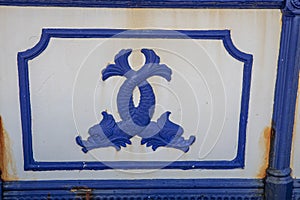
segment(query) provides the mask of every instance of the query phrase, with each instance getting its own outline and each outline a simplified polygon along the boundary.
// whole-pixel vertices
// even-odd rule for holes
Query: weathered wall
[[[112,179],[177,178],[208,178],[223,177],[246,178],[262,178],[267,167],[269,138],[276,70],[279,45],[280,25],[280,10],[230,10],[128,9],[32,8],[1,7],[0,14],[1,75],[0,82],[0,113],[2,121],[1,142],[1,152],[11,152],[10,157],[1,153],[3,176],[4,180],[67,179]],[[234,43],[239,50],[253,55],[252,79],[246,140],[245,168],[228,170],[151,170],[146,172],[129,170],[79,171],[59,171],[41,172],[23,171],[23,157],[17,64],[17,53],[33,47],[39,40],[43,28],[99,28],[193,30],[218,30],[229,29]],[[240,106],[239,106],[243,65],[227,54],[221,42],[203,41],[190,41],[186,44],[178,40],[171,42],[140,40],[121,41],[102,39],[53,39],[46,50],[37,58],[29,62],[30,70],[34,158],[39,161],[100,161],[104,156],[106,160],[154,160],[163,158],[173,162],[174,156],[179,160],[209,160],[232,159],[235,153]],[[110,109],[117,116],[115,97],[117,92],[116,85],[121,84],[116,78],[111,86],[100,82],[99,74],[106,64],[113,61],[113,56],[122,48],[141,48],[145,45],[161,50],[161,60],[173,67],[175,72],[169,85],[160,80],[152,80],[164,85],[156,90],[159,96],[167,96],[178,100],[159,99],[160,106],[158,112],[172,110],[171,118],[182,123],[188,135],[196,135],[197,139],[190,152],[182,156],[181,151],[163,150],[153,154],[144,147],[132,147],[123,152],[116,153],[114,149],[98,150],[91,154],[83,154],[73,140],[77,135],[87,131],[88,127],[101,119],[100,111]],[[195,75],[194,67],[180,67],[180,63],[194,66],[208,76],[202,79],[208,81],[208,88],[213,87],[215,80],[216,88],[212,94],[202,85],[205,95],[198,91],[201,86],[201,78],[199,74],[194,81],[180,76],[187,74],[191,76]],[[114,91],[114,97],[101,104],[97,100],[106,96],[110,91]],[[191,57],[196,52],[201,52],[200,59],[203,65],[199,65],[199,61]],[[132,58],[131,64],[142,62],[138,54]],[[169,47],[175,54],[169,54],[163,51]],[[208,108],[203,96],[211,100]],[[200,112],[195,112],[195,107],[199,106],[200,101]],[[300,171],[295,167],[294,177]],[[166,88],[172,89],[168,96]],[[178,54],[183,58],[177,62]],[[191,87],[190,92],[186,90],[187,86]],[[101,93],[106,88],[106,94]],[[97,60],[102,54],[101,61]],[[134,140],[135,145],[140,141]],[[139,154],[143,149],[144,155]],[[10,144],[6,141],[10,137]],[[212,69],[216,71],[206,72]],[[300,137],[296,136],[295,141]]]

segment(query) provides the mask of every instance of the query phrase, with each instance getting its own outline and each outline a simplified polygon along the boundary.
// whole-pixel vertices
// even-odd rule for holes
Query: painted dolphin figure
[[[160,146],[164,146],[179,149],[185,152],[189,151],[189,146],[194,143],[196,137],[192,136],[187,140],[180,136],[183,134],[183,128],[169,120],[170,111],[163,113],[157,122],[151,121],[154,112],[155,104],[155,96],[152,87],[147,81],[147,79],[153,76],[158,76],[162,77],[168,81],[170,81],[172,72],[170,68],[163,64],[160,64],[160,59],[153,50],[143,49],[141,51],[144,55],[146,59],[145,63],[139,71],[134,71],[130,66],[128,62],[128,58],[132,51],[130,48],[125,50],[121,50],[115,57],[115,64],[109,64],[102,72],[102,80],[104,81],[113,76],[124,76],[126,79],[120,88],[117,98],[117,107],[122,121],[116,123],[113,117],[105,112],[102,112],[103,118],[101,122],[90,128],[88,132],[90,135],[87,140],[82,140],[79,135],[76,139],[77,144],[81,146],[83,151],[86,152],[91,149],[112,146],[119,150],[127,144],[131,144],[130,138],[136,135],[142,137],[141,144],[146,144],[146,146],[151,146],[154,151]],[[133,101],[133,92],[136,87],[138,87],[140,94],[139,106],[135,107]]]

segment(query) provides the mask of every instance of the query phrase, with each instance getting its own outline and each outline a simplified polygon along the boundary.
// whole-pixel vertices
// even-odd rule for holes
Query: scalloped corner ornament
[[[151,84],[146,80],[153,76],[159,76],[170,82],[172,71],[166,64],[160,64],[160,58],[153,50],[145,49],[141,50],[146,60],[144,65],[137,71],[133,70],[129,65],[128,58],[132,51],[131,49],[123,49],[114,57],[115,64],[109,64],[106,68],[102,70],[102,80],[104,81],[113,76],[122,76],[126,78],[119,90],[117,96],[117,106],[119,114],[122,120],[117,123],[113,116],[105,111],[102,112],[103,117],[100,123],[89,128],[88,132],[89,136],[87,140],[83,140],[80,135],[76,137],[76,143],[82,147],[82,151],[86,153],[90,150],[98,148],[113,147],[118,151],[123,147],[131,144],[130,139],[135,136],[142,137],[141,145],[151,146],[153,151],[160,147],[167,147],[181,150],[186,153],[195,140],[195,136],[190,136],[188,140],[181,136],[184,131],[182,127],[169,120],[170,112],[168,111],[162,114],[157,121],[151,121],[155,107],[155,96]],[[140,94],[140,99],[137,108],[133,102],[133,90],[138,87]]]

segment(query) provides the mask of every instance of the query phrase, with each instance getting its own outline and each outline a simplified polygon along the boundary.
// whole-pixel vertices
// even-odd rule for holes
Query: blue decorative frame
[[[40,41],[32,48],[26,51],[18,53],[19,86],[20,90],[20,98],[23,140],[24,164],[24,170],[42,171],[47,170],[89,170],[120,169],[155,169],[159,168],[168,169],[181,169],[185,170],[190,169],[225,169],[244,168],[245,152],[246,130],[248,111],[251,77],[252,62],[253,60],[252,55],[241,52],[234,45],[231,39],[229,30],[179,30],[175,31],[163,30],[137,30],[109,29],[43,29]],[[120,38],[145,38],[184,39],[199,39],[222,40],[224,46],[228,53],[234,58],[244,63],[243,74],[241,105],[239,126],[237,155],[233,160],[229,161],[224,160],[218,161],[176,161],[170,164],[169,162],[151,161],[152,162],[127,161],[109,162],[105,161],[105,164],[101,162],[39,162],[34,160],[33,155],[31,121],[31,111],[29,87],[28,68],[28,61],[33,59],[42,53],[46,48],[51,38],[111,38],[109,37]]]

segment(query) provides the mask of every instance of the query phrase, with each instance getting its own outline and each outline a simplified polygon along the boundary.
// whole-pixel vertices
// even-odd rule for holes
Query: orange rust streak
[[[18,179],[16,175],[16,168],[15,163],[13,160],[11,149],[10,147],[11,145],[10,139],[7,133],[4,128],[4,124],[3,123],[1,115],[0,117],[0,164],[1,176],[2,180],[7,181],[17,180]]]
[[[271,138],[271,134],[272,128],[270,127],[266,127],[263,132],[263,133],[260,138],[259,143],[260,146],[263,151],[263,161],[262,165],[261,165],[256,177],[259,178],[264,178],[266,175],[266,169],[268,168],[269,160],[270,142]]]
[[[92,196],[92,189],[91,189],[87,187],[75,187],[71,189],[71,192],[75,193],[76,195],[77,196],[83,199],[88,200],[93,198],[91,198]]]

